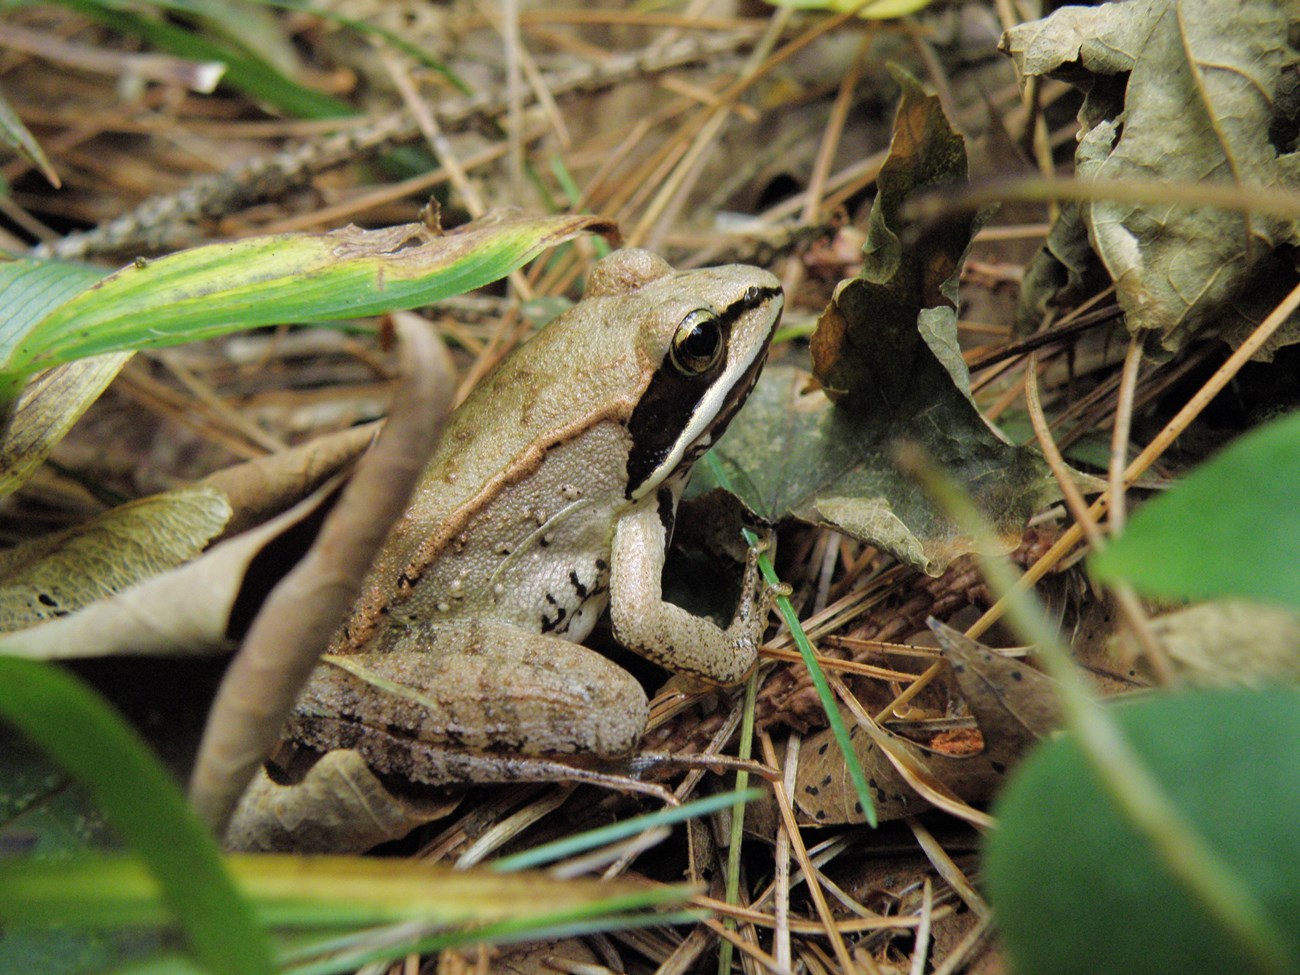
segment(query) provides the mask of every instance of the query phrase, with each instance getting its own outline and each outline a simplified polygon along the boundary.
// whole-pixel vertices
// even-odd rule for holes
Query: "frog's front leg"
[[[432,784],[545,777],[526,774],[528,757],[574,755],[616,759],[634,753],[646,726],[648,708],[644,692],[630,673],[578,644],[490,621],[468,621],[455,624],[413,626],[384,651],[331,657],[317,668],[295,707],[288,731],[291,738],[318,750],[354,747],[379,772],[405,775]]]
[[[614,531],[610,575],[610,611],[615,637],[622,645],[676,673],[685,673],[724,685],[740,683],[753,667],[766,623],[766,604],[760,593],[761,581],[754,552],[747,558],[740,603],[726,629],[662,599],[662,574],[671,534],[676,499],[667,488],[648,496],[619,518]]]

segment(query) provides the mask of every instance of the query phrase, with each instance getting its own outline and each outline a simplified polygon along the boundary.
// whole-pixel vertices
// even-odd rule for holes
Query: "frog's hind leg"
[[[426,782],[495,781],[532,777],[517,773],[520,760],[543,756],[624,757],[636,750],[648,718],[648,705],[642,688],[629,673],[592,651],[574,643],[491,622],[471,622],[452,627],[432,625],[413,628],[386,652],[330,657],[317,669],[294,710],[289,731],[294,738],[316,749],[357,748],[378,771],[405,774]]]

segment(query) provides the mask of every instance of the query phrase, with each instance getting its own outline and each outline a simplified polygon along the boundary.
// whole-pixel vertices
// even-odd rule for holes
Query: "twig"
[[[136,249],[163,249],[185,238],[184,226],[205,216],[219,216],[301,184],[325,170],[371,156],[420,137],[419,127],[406,111],[395,111],[362,126],[277,153],[249,159],[222,173],[200,178],[178,193],[150,198],[128,213],[95,228],[33,249],[33,256],[82,259],[95,254]],[[547,76],[547,86],[555,97],[603,90],[638,76],[661,73],[693,64],[713,62],[752,43],[747,33],[688,38],[660,52],[636,51]],[[494,119],[506,112],[506,99],[494,92],[452,99],[436,114],[444,131],[461,131],[480,121]]]
[[[1049,467],[1055,477],[1071,514],[1094,550],[1103,549],[1106,543],[1052,436],[1042,409],[1037,382],[1037,352],[1030,355],[1026,378],[1026,402],[1032,426]],[[1175,683],[1176,676],[1164,646],[1155,635],[1132,587],[1125,582],[1114,586],[1117,604],[1127,624],[1138,639],[1157,679],[1164,684]]]
[[[181,86],[200,93],[211,93],[226,70],[226,65],[218,61],[199,62],[166,55],[123,52],[74,43],[11,23],[0,24],[0,47],[24,52],[53,62],[71,65],[80,71],[117,76],[133,76],[143,80]]]
[[[1143,355],[1144,334],[1135,332],[1131,337],[1122,370],[1112,434],[1109,474],[1109,481],[1111,501],[1109,519],[1112,534],[1117,537],[1122,531],[1126,514],[1126,500],[1123,473],[1128,450],[1134,399]]]

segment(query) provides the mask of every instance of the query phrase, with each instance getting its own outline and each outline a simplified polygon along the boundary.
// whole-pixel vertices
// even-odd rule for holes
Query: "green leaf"
[[[439,237],[419,223],[369,231],[351,227],[329,233],[271,235],[202,246],[124,268],[67,301],[25,329],[7,324],[0,334],[0,352],[8,352],[0,376],[0,401],[12,400],[24,379],[35,371],[75,359],[118,351],[172,345],[265,325],[366,316],[430,303],[497,280],[550,246],[589,230],[605,230],[609,223],[593,216],[486,218]]]
[[[0,359],[8,357],[20,338],[53,310],[107,275],[103,270],[75,263],[18,258],[0,254],[0,309],[4,310],[0,322]]]
[[[58,0],[61,4],[126,35],[138,37],[153,46],[192,60],[222,62],[227,66],[222,81],[254,99],[269,105],[288,116],[302,118],[332,118],[354,114],[354,109],[347,103],[298,84],[259,57],[185,28],[163,18],[138,14],[129,10],[118,0]]]
[[[89,791],[97,808],[110,820],[149,866],[167,904],[177,915],[199,960],[214,973],[272,973],[269,941],[223,868],[215,843],[191,811],[176,786],[133,730],[79,680],[50,666],[0,656],[0,715],[33,741]],[[9,883],[0,884],[0,915],[12,916],[22,895]]]
[[[1183,816],[1245,885],[1255,903],[1257,924],[1276,944],[1259,943],[1259,955],[1276,959],[1275,966],[1252,965],[1167,871],[1156,854],[1109,803],[1072,736],[1050,741],[1035,751],[1017,771],[994,810],[1000,824],[984,854],[989,891],[1014,971],[1039,975],[1082,975],[1101,972],[1151,973],[1292,972],[1300,970],[1300,806],[1300,764],[1295,759],[1295,743],[1300,740],[1300,693],[1290,689],[1261,692],[1204,692],[1147,700],[1114,710],[1114,717]]]
[[[1300,607],[1300,412],[1272,421],[1237,440],[1163,496],[1149,502],[1133,515],[1121,537],[1089,560],[1090,569],[1101,581],[1129,580],[1140,592],[1161,597],[1191,599],[1231,596]]]
[[[0,497],[8,495],[23,484],[129,359],[129,352],[82,361],[46,373],[24,391],[0,446]],[[56,307],[105,276],[105,271],[78,264],[0,257],[0,308],[4,309],[0,324],[0,357],[9,355],[19,338]]]

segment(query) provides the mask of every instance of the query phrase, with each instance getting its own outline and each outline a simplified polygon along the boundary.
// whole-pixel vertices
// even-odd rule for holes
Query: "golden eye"
[[[715,365],[722,353],[724,345],[721,327],[716,314],[707,310],[697,310],[688,314],[679,325],[672,341],[671,359],[677,371],[688,376],[699,375]]]

